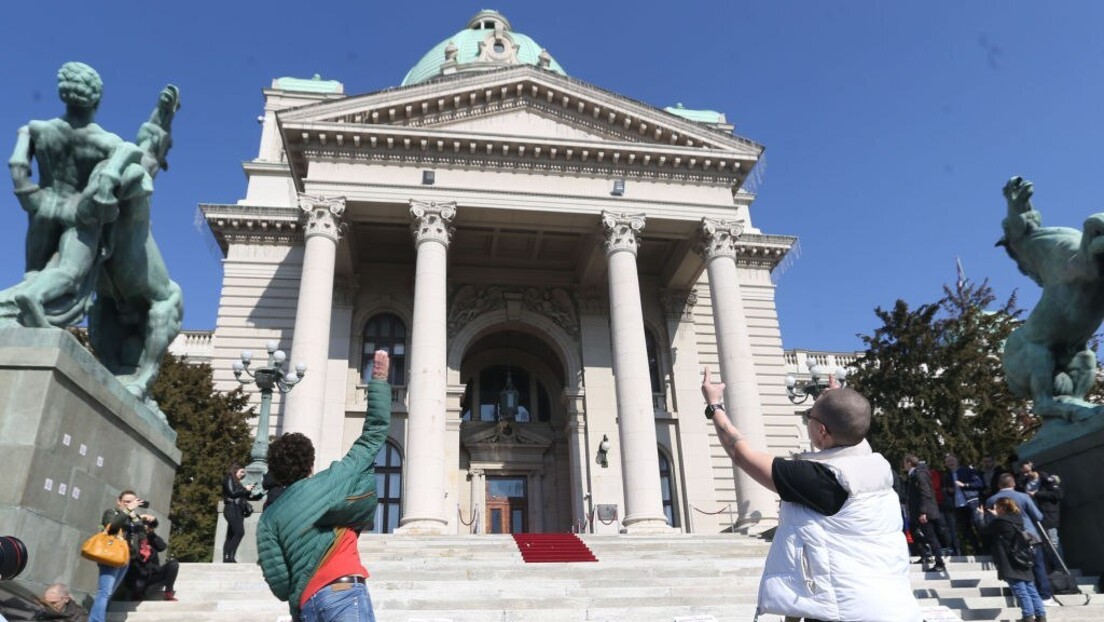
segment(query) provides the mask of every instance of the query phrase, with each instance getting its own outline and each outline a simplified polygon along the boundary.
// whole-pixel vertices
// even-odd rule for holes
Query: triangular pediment
[[[315,104],[276,112],[288,161],[295,179],[303,179],[312,159],[399,162],[448,162],[455,166],[494,167],[585,174],[650,177],[739,186],[757,162],[764,148],[757,143],[731,134],[725,127],[698,123],[571,78],[526,66],[463,76]]]
[[[532,107],[521,106],[515,109],[489,114],[472,116],[438,123],[430,126],[449,131],[486,134],[521,136],[554,140],[562,139],[589,140],[619,140],[619,137],[593,126],[587,127],[561,116],[557,116]]]
[[[278,113],[282,125],[296,127],[325,125],[356,126],[385,126],[449,130],[507,135],[512,134],[553,138],[614,140],[667,147],[732,151],[748,157],[758,157],[762,150],[760,145],[706,124],[693,122],[655,107],[599,88],[585,82],[526,66],[459,77],[314,104]]]

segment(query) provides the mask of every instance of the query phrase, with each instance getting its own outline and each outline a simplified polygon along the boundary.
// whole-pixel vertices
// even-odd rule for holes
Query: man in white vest
[[[903,521],[889,463],[879,454],[873,452],[866,439],[873,410],[865,397],[848,387],[824,391],[803,417],[807,433],[815,450],[788,460],[754,448],[728,418],[722,403],[724,383],[713,383],[706,368],[701,389],[707,403],[706,416],[713,420],[720,442],[734,463],[760,484],[777,493],[782,500],[778,527],[766,562],[758,596],[758,614],[778,614],[808,622],[922,622],[922,614],[909,582],[909,554],[903,531]]]

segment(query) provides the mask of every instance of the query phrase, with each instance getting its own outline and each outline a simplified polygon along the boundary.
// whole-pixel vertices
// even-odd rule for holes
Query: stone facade
[[[306,361],[310,370],[299,388],[274,402],[272,426],[276,432],[301,431],[316,440],[319,468],[340,457],[359,432],[364,410],[363,367],[382,343],[396,356],[393,423],[389,443],[395,485],[381,493],[381,507],[391,494],[397,509],[381,515],[381,529],[424,534],[503,530],[562,531],[583,525],[598,532],[721,531],[734,521],[770,526],[777,514],[777,499],[752,487],[735,471],[701,412],[700,373],[703,366],[719,369],[740,426],[779,456],[800,449],[784,384],[785,367],[771,275],[796,239],[762,232],[751,223],[752,195],[740,187],[764,149],[723,123],[693,121],[546,69],[547,62],[448,72],[455,57],[441,57],[443,78],[348,98],[340,87],[297,90],[281,79],[267,90],[258,158],[244,165],[249,182],[243,200],[200,207],[225,257],[221,301],[208,355],[219,389],[236,387],[230,366],[244,348],[260,352],[269,339],[291,346],[291,362]],[[508,377],[523,402],[514,420],[501,419],[498,405]]]

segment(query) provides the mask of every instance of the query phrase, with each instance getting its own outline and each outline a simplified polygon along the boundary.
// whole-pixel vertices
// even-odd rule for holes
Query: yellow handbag
[[[128,565],[130,554],[128,542],[119,535],[110,535],[106,529],[90,537],[83,544],[81,550],[82,557],[103,565],[111,567],[122,567]]]

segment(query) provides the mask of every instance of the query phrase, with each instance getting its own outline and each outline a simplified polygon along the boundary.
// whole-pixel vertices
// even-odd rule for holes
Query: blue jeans
[[[90,613],[89,622],[105,622],[108,603],[115,590],[121,582],[128,569],[128,564],[117,568],[98,564],[99,571],[98,588]]]
[[[370,597],[366,586],[360,583],[344,584],[339,583],[324,587],[315,594],[305,603],[300,612],[300,622],[376,622]]]
[[[1033,616],[1037,614],[1041,615],[1045,615],[1045,608],[1041,598],[1033,583],[1029,581],[1019,580],[1007,580],[1008,583],[1021,609],[1023,617]]]
[[[1034,552],[1035,564],[1032,569],[1035,580],[1034,585],[1042,599],[1046,600],[1052,598],[1052,590],[1047,572],[1046,556],[1043,549],[1045,545],[1040,544],[1032,547]]]

